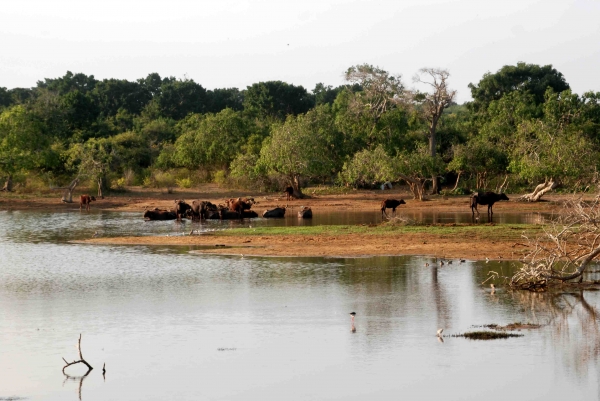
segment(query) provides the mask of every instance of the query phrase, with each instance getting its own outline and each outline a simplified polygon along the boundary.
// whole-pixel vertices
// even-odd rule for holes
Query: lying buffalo
[[[259,217],[257,213],[251,210],[244,210],[242,214],[242,217],[245,218],[255,218]]]
[[[155,210],[147,210],[144,214],[143,218],[147,221],[160,220],[174,220],[177,218],[176,213],[168,210],[153,209]]]
[[[281,218],[285,217],[286,208],[277,207],[276,208],[269,210],[265,210],[262,215],[265,218]]]
[[[312,218],[313,216],[312,211],[310,207],[301,207],[300,211],[298,211],[298,218]]]

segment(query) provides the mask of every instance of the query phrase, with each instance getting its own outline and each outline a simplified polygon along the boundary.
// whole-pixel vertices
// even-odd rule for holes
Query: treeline
[[[276,190],[291,184],[299,197],[304,184],[317,183],[367,188],[388,181],[404,180],[420,200],[427,186],[437,193],[442,185],[458,193],[471,189],[505,189],[507,185],[536,188],[529,196],[534,200],[555,187],[581,188],[595,183],[600,145],[600,93],[573,94],[562,74],[551,67],[520,63],[483,76],[477,84],[470,84],[473,101],[462,105],[455,104],[455,92],[448,86],[449,72],[439,69],[421,69],[413,79],[418,89],[409,89],[402,77],[369,65],[356,65],[346,70],[346,84],[335,88],[318,83],[312,91],[280,81],[259,82],[241,90],[234,88],[208,90],[190,79],[161,78],[156,72],[134,82],[114,79],[97,80],[92,76],[68,72],[61,78],[40,80],[34,88],[0,89],[0,173],[5,179],[4,189],[25,188],[35,180],[60,186],[78,177],[97,183],[99,191],[133,185],[190,187],[199,182],[210,180],[263,190]]]

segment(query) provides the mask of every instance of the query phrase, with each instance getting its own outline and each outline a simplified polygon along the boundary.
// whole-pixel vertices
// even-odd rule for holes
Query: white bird
[[[494,294],[495,292],[495,287],[493,283],[491,285],[490,283],[491,290],[491,294]]]
[[[489,263],[489,258],[488,257],[484,258],[486,259],[486,263]]]
[[[436,336],[441,338],[442,336],[443,331],[444,329],[442,328],[437,330],[437,334]]]

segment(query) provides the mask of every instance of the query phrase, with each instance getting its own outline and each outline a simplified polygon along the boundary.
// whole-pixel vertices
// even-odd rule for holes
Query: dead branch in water
[[[74,365],[80,363],[82,363],[87,366],[88,370],[88,373],[94,368],[83,358],[81,348],[81,333],[78,342],[78,346],[79,358],[81,359],[71,362],[67,362],[67,361],[63,356],[63,361],[67,364],[63,367],[62,371],[66,376],[65,369],[69,366]]]
[[[563,282],[581,277],[590,263],[600,255],[600,194],[590,204],[586,203],[579,197],[565,202],[562,213],[545,228],[542,236],[533,239],[527,238],[531,250],[522,260],[523,266],[511,279],[510,284],[513,288],[537,291],[544,289],[553,282]]]

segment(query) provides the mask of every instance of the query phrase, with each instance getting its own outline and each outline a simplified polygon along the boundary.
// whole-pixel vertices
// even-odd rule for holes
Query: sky
[[[344,83],[343,73],[353,65],[368,63],[401,75],[406,86],[413,87],[412,77],[424,66],[450,70],[450,87],[456,89],[458,103],[470,100],[469,83],[477,83],[486,72],[495,72],[505,65],[513,65],[520,61],[543,65],[551,64],[562,73],[575,92],[600,91],[600,1],[594,0],[355,0],[211,0],[84,1],[80,0],[8,0],[3,2],[0,14],[0,88],[33,87],[39,79],[61,77],[68,71],[93,75],[98,79],[113,78],[135,80],[156,72],[163,76],[192,79],[208,89],[231,87],[243,88],[259,81],[280,80],[312,90],[318,82],[337,87]]]

